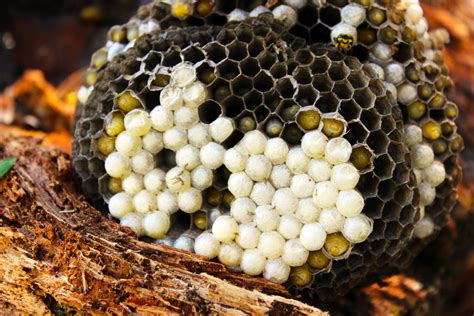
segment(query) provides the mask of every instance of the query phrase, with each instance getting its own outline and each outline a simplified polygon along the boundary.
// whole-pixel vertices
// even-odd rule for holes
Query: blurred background
[[[72,121],[77,100],[76,91],[93,52],[103,46],[109,26],[126,22],[135,12],[139,5],[149,2],[149,0],[1,0],[0,5],[0,133],[13,131],[18,134],[41,137],[45,145],[70,153],[71,142],[70,125]],[[435,243],[425,251],[420,260],[441,260],[448,263],[449,269],[434,270],[434,273],[445,273],[445,284],[440,287],[445,293],[446,302],[435,302],[446,315],[472,315],[474,311],[474,214],[473,206],[474,196],[474,14],[474,0],[420,0],[431,29],[443,27],[449,31],[452,40],[445,50],[446,60],[457,89],[450,97],[459,105],[460,111],[458,122],[466,147],[462,155],[464,178],[459,190],[459,202],[451,222]]]

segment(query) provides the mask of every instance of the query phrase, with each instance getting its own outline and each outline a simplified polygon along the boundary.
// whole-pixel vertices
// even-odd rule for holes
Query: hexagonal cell
[[[387,96],[383,96],[381,97],[377,97],[375,103],[375,108],[381,115],[385,115],[390,114],[390,113],[392,110],[392,105]]]
[[[333,26],[337,24],[341,21],[340,10],[332,7],[330,6],[326,6],[320,9],[320,18],[322,22],[329,26]]]
[[[164,149],[155,155],[155,160],[156,166],[165,171],[167,171],[172,168],[176,166],[176,162],[175,157],[176,153],[173,151],[168,149]]]
[[[406,44],[400,43],[402,44],[397,45],[397,50],[395,54],[393,55],[393,59],[402,63],[402,64],[407,62],[408,61],[413,58],[413,50],[412,46]]]
[[[93,158],[88,160],[88,168],[91,175],[98,178],[104,174],[105,172],[104,161],[98,158]]]
[[[396,215],[397,221],[394,221],[387,224],[387,229],[386,227],[385,235],[390,239],[396,240],[397,239],[400,237],[402,231],[402,227],[398,220],[399,214],[397,216]],[[399,211],[398,207],[397,210],[398,211]]]
[[[241,75],[240,75],[231,81],[231,90],[235,95],[240,96],[244,96],[244,95],[252,90],[252,81],[249,77]]]
[[[350,99],[352,100],[345,100],[341,101],[340,109],[339,113],[344,117],[346,121],[350,121],[359,118],[360,112],[361,114],[361,109],[359,105],[356,104],[354,100]],[[337,94],[336,90],[336,86],[334,90]]]
[[[350,86],[348,82],[344,81],[339,82],[335,83],[333,90],[333,92],[337,95],[339,99],[346,100],[351,99],[353,95],[353,91],[351,86]]]
[[[347,131],[347,135],[346,133],[345,137],[351,144],[361,143],[364,143],[367,138],[369,134],[369,132],[361,122],[355,121],[356,122],[351,122],[348,126]],[[368,144],[371,148],[370,144]]]
[[[257,120],[257,122],[261,122],[265,121],[270,113],[270,110],[264,105],[260,105],[255,111],[255,116]]]
[[[315,74],[313,77],[312,84],[314,88],[322,93],[323,92],[327,92],[332,91],[334,84],[334,82],[329,78],[328,74]]]
[[[282,98],[293,98],[297,90],[296,82],[294,82],[294,79],[290,77],[285,77],[281,79],[279,79],[276,83],[276,89]]]
[[[283,77],[286,76],[287,72],[287,68],[286,63],[282,63],[277,63],[273,65],[270,69],[270,72],[273,77],[273,78],[278,79]]]
[[[235,32],[233,30],[227,29],[222,29],[219,33],[216,38],[217,42],[221,43],[223,45],[227,45],[234,41],[236,38]]]
[[[284,122],[278,116],[274,115],[271,115],[262,123],[263,129],[267,135],[268,136],[272,138],[280,135],[283,129]]]
[[[197,73],[197,76],[200,81],[206,84],[210,84],[214,82],[216,80],[216,76],[214,67],[211,67],[208,62],[204,62],[196,69]]]
[[[306,85],[300,87],[298,92],[296,96],[296,100],[300,105],[301,106],[306,106],[315,104],[316,100],[318,96],[318,92],[310,85]]]
[[[363,88],[367,86],[369,82],[369,78],[362,72],[354,71],[352,71],[350,75],[349,74],[348,79],[354,89],[356,89]]]
[[[219,76],[227,80],[229,80],[233,79],[239,75],[240,73],[238,63],[230,60],[226,60],[216,66],[218,76]]]
[[[338,108],[339,104],[339,101],[337,97],[334,93],[321,93],[321,95],[317,101],[316,102],[316,106],[321,112],[325,113],[329,113],[336,112]]]
[[[208,124],[212,122],[219,117],[222,113],[222,111],[221,106],[214,101],[213,100],[209,100],[202,104],[198,109],[200,121],[201,121]]]
[[[98,180],[93,178],[92,178],[84,181],[83,180],[82,188],[85,195],[87,195],[92,196],[90,195],[96,196],[98,191]]]
[[[311,5],[306,5],[305,7],[301,8],[298,12],[298,22],[304,26],[309,27],[317,23],[318,19],[319,13],[316,7]]]
[[[318,24],[310,29],[310,35],[311,41],[316,43],[319,42],[323,43],[327,43],[331,42],[331,40],[330,36],[331,32],[330,28],[322,24]]]
[[[273,88],[274,82],[274,81],[268,73],[264,71],[260,71],[253,79],[253,84],[254,88],[261,92],[265,92],[270,90]]]
[[[161,65],[167,67],[171,67],[176,65],[180,63],[182,60],[179,52],[175,50],[170,50],[172,51],[168,51],[164,56]]]
[[[74,168],[77,173],[83,178],[88,178],[89,176],[88,163],[87,159],[82,157],[77,157],[79,158],[74,159]],[[82,147],[81,145],[78,146]]]
[[[375,101],[375,96],[368,88],[364,88],[362,89],[358,89],[354,91],[354,100],[363,108],[369,108],[373,106]]]
[[[368,174],[361,175],[360,179],[358,183],[357,188],[363,195],[365,198],[376,196],[377,192],[377,188],[380,181],[376,176],[370,173],[366,173]]]
[[[353,47],[352,51],[352,55],[356,57],[360,62],[365,63],[369,60],[369,56],[370,56],[369,50],[365,47],[361,45],[357,45]]]
[[[234,29],[234,30],[239,41],[241,41],[247,43],[251,43],[254,38],[253,31],[250,25],[240,24],[239,26]]]
[[[295,57],[294,57],[296,62],[297,62],[301,65],[308,65],[312,63],[314,59],[314,57],[312,53],[309,48],[304,48],[306,49],[301,49],[296,52]]]
[[[367,144],[374,150],[376,154],[382,154],[387,152],[388,145],[389,141],[386,135],[380,131],[376,131],[369,135],[369,136],[367,140]]]
[[[252,77],[256,75],[260,70],[259,65],[257,60],[253,58],[246,58],[246,59],[239,63],[239,68],[242,74]]]
[[[248,52],[251,57],[255,57],[257,56],[264,50],[265,44],[264,40],[261,38],[254,38],[250,43],[248,46]]]
[[[347,67],[346,68],[344,63],[340,62],[336,63],[334,61],[330,67],[328,73],[330,78],[334,81],[338,81],[346,78],[349,74],[350,73],[348,68]]]
[[[374,162],[374,171],[376,175],[378,175],[381,180],[388,179],[392,177],[393,172],[395,168],[395,164],[389,156],[385,154],[377,158]]]
[[[263,50],[258,54],[257,58],[261,67],[262,68],[268,70],[277,62],[277,55],[267,50]]]
[[[263,98],[261,93],[255,90],[252,90],[252,91],[244,96],[244,104],[246,108],[247,109],[252,110],[254,109],[261,104],[262,104]]]
[[[362,24],[364,25],[359,26],[357,30],[358,31],[358,35],[357,37],[359,42],[365,45],[365,46],[369,46],[373,44],[377,41],[377,33],[376,29],[373,28],[366,24]]]
[[[391,240],[387,246],[386,251],[388,255],[392,256],[396,254],[396,253],[400,251],[401,246],[402,242],[399,240]],[[401,235],[401,231],[400,234],[398,235]]]
[[[380,184],[378,192],[378,196],[383,200],[387,202],[393,198],[397,189],[397,183],[395,183],[391,178],[380,183]]]
[[[214,100],[218,101],[219,102],[225,99],[231,93],[230,89],[229,84],[226,80],[219,79],[215,81],[214,82],[210,88],[210,94]]]
[[[293,71],[293,75],[296,80],[299,84],[307,84],[311,83],[312,79],[312,77],[309,67],[299,66]]]
[[[370,237],[372,241],[373,240],[374,240],[369,247],[370,251],[375,255],[380,254],[383,252],[383,247],[385,247],[386,241],[384,238],[384,233],[386,228],[386,224],[383,221],[379,220],[374,220],[373,230]]]
[[[237,41],[232,42],[227,48],[229,52],[228,57],[233,60],[239,61],[244,59],[244,58],[248,56],[247,46],[245,43]]]
[[[245,108],[242,98],[235,96],[232,95],[228,97],[221,103],[223,110],[224,115],[228,117],[233,118],[239,115]]]
[[[273,90],[271,90],[265,93],[264,94],[263,103],[272,111],[276,111],[277,108],[280,103],[281,100],[279,95],[277,91]]]
[[[80,154],[85,155],[89,155],[91,151],[91,142],[89,139],[85,138],[80,140],[79,141]]]
[[[361,122],[362,122],[369,131],[373,131],[379,129],[381,124],[380,117],[374,110],[363,110],[360,117]]]
[[[290,123],[284,127],[283,132],[281,137],[285,140],[291,145],[295,145],[299,143],[304,133],[300,130],[296,123]]]
[[[124,78],[123,76],[119,76],[119,77],[115,79],[110,81],[109,86],[113,92],[119,94],[121,93],[128,87],[129,81]]]
[[[226,51],[225,47],[218,43],[214,42],[212,43],[206,44],[203,49],[207,52],[209,60],[214,61],[212,62],[218,63],[225,59],[226,57]]]
[[[244,135],[241,131],[238,130],[234,130],[230,136],[221,144],[227,149],[231,148],[237,144],[241,141]]]

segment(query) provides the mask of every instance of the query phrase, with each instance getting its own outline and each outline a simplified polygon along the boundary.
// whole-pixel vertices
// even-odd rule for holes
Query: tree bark
[[[128,228],[122,227],[93,207],[77,192],[68,156],[56,150],[43,147],[38,139],[4,135],[0,136],[0,157],[18,157],[18,161],[2,182],[0,189],[0,306],[2,310],[33,314],[54,314],[78,311],[87,313],[146,314],[177,314],[181,313],[206,314],[301,314],[328,315],[325,312],[290,298],[284,287],[260,278],[254,278],[229,271],[225,266],[196,255],[169,247],[139,241]]]

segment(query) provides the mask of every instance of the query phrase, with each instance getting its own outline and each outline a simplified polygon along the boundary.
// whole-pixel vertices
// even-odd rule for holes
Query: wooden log
[[[74,312],[101,314],[181,314],[280,314],[293,315],[300,314],[329,315],[322,311],[291,298],[285,287],[260,278],[254,278],[229,271],[225,266],[196,255],[169,247],[139,241],[128,228],[122,227],[91,206],[77,190],[67,154],[40,146],[40,141],[34,138],[9,136],[3,133],[0,137],[0,158],[17,157],[18,161],[3,181],[0,188],[0,307],[8,311],[35,314],[53,314]]]

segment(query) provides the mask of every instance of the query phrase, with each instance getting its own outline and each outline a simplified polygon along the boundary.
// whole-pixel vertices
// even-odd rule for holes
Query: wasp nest
[[[344,293],[358,282],[389,266],[408,262],[421,248],[412,238],[427,240],[444,225],[456,195],[455,186],[459,178],[457,155],[463,144],[452,121],[458,115],[455,105],[445,100],[445,91],[451,84],[439,54],[444,33],[413,35],[419,46],[411,44],[399,36],[409,23],[421,23],[422,18],[408,20],[410,9],[384,4],[288,0],[268,10],[257,1],[242,3],[236,1],[158,2],[142,7],[128,24],[111,28],[108,45],[94,54],[79,95],[74,147],[74,166],[82,181],[85,193],[93,199],[106,202],[109,213],[143,239],[167,244],[216,259],[233,269],[255,276],[259,275],[311,296],[328,297],[333,293]],[[360,30],[369,26],[375,30],[374,43],[366,44]],[[381,30],[389,26],[394,30],[394,41],[387,45]],[[385,59],[376,58],[378,44],[391,48]],[[406,15],[398,21],[388,21],[393,12]],[[352,49],[355,56],[348,57],[343,53]]]

